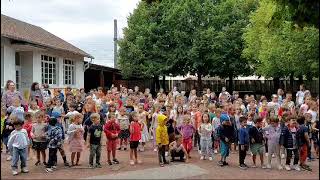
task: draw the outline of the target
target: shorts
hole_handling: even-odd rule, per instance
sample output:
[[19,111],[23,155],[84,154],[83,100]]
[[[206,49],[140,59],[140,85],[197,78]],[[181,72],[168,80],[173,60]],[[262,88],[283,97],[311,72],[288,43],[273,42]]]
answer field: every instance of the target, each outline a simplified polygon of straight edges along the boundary
[[109,151],[116,150],[118,142],[118,140],[116,139],[112,139],[114,140],[108,140],[107,143],[107,151]]
[[230,145],[227,143],[223,141],[220,141],[220,152],[222,157],[226,157],[229,156]]
[[130,141],[130,149],[137,149],[138,145],[139,145],[139,141]]
[[121,130],[118,136],[120,139],[126,139],[130,137],[130,133],[129,129],[123,129],[125,130]]
[[251,144],[250,147],[252,154],[255,155],[259,154],[259,155],[264,153],[264,145],[259,143],[255,143],[257,144]]
[[32,147],[33,149],[43,151],[41,150],[46,150],[47,148],[47,142],[34,142],[33,140]]

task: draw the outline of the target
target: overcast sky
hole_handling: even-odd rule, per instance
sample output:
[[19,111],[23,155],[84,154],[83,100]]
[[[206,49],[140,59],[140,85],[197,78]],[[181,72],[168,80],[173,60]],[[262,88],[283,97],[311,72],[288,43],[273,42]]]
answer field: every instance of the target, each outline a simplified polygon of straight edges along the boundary
[[137,4],[140,0],[1,0],[1,14],[9,16],[26,22],[35,25],[39,26],[78,47],[95,57],[93,61],[95,63],[113,67],[113,20],[118,19],[118,36],[119,38],[123,37],[121,29],[127,25],[126,17],[136,8]]

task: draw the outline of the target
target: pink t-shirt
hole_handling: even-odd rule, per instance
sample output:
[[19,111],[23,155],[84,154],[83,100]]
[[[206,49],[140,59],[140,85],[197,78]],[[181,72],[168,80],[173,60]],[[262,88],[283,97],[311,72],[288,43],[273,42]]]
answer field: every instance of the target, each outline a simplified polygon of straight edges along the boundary
[[133,131],[134,132],[130,133],[130,141],[139,141],[141,138],[141,127],[139,122],[132,122],[134,123],[130,124],[130,128],[132,127],[133,129]]

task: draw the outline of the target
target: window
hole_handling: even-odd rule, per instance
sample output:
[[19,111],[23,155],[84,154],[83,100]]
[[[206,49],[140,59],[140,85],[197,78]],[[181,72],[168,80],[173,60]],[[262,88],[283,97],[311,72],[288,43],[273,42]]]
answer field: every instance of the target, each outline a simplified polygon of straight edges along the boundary
[[64,59],[64,63],[63,67],[64,71],[63,70],[64,84],[67,85],[74,85],[75,83],[75,68],[74,61],[66,59]]
[[44,84],[55,85],[57,80],[57,67],[56,58],[54,57],[49,56],[45,55],[41,55],[41,60],[42,78],[42,84]]

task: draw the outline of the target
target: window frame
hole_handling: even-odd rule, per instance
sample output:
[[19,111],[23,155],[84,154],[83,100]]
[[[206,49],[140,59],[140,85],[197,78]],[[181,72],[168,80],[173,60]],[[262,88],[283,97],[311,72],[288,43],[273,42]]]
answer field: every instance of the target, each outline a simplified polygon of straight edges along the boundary
[[64,58],[63,61],[63,83],[64,85],[68,85],[72,86],[76,84],[75,80],[76,78],[76,70],[75,61],[70,59]]
[[59,69],[58,62],[58,58],[54,56],[45,54],[41,54],[41,80],[42,84],[46,84],[55,86],[56,85],[58,84],[58,67]]

